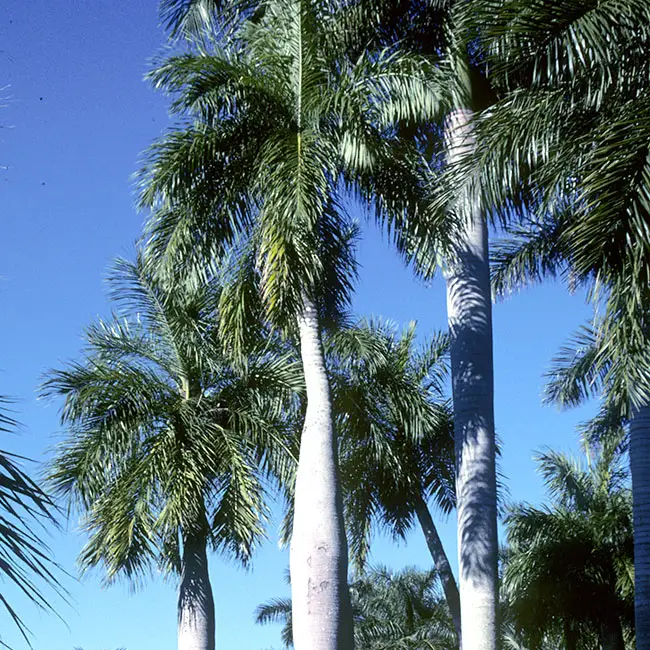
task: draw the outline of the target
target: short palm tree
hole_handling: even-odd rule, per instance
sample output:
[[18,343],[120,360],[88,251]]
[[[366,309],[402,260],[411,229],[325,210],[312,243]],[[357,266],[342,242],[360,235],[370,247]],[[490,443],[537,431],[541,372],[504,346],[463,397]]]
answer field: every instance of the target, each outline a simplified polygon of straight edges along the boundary
[[550,452],[538,456],[538,462],[552,500],[551,505],[539,508],[523,504],[512,507],[506,518],[508,545],[504,574],[504,592],[515,627],[523,632],[533,647],[554,632],[562,632],[566,649],[589,647],[584,641],[595,634],[604,650],[625,650],[624,630],[629,629],[633,619],[633,567],[632,506],[627,474],[622,468],[619,454],[614,445],[606,444],[585,467],[560,453]]
[[178,602],[178,650],[211,650],[215,643],[215,614],[206,553],[211,548],[247,562],[263,532],[267,509],[265,503],[265,475],[272,470],[279,475],[290,458],[286,458],[283,408],[291,404],[292,390],[301,390],[300,371],[263,341],[240,366],[232,365],[215,328],[220,290],[217,281],[191,286],[179,282],[164,284],[153,278],[139,255],[136,262],[119,261],[110,279],[113,298],[121,311],[109,321],[100,320],[86,331],[87,346],[82,360],[50,373],[43,389],[46,395],[64,397],[62,420],[70,435],[57,445],[48,476],[57,494],[82,513],[84,530],[91,536],[80,557],[81,568],[104,566],[108,583],[121,575],[132,581],[142,577],[153,562],[180,575]]
[[[422,649],[451,650],[458,648],[454,627],[445,602],[437,590],[438,577],[435,571],[422,571],[412,568],[396,571],[392,571],[384,567],[376,567],[368,570],[350,584],[350,588],[355,622],[355,643],[358,650],[418,650]],[[286,648],[292,648],[291,599],[275,599],[258,607],[255,618],[259,624],[283,623],[282,640]]]
[[180,264],[204,263],[230,252],[241,264],[222,306],[222,331],[233,336],[235,350],[242,314],[258,300],[269,323],[299,340],[306,387],[307,403],[296,484],[291,560],[295,642],[300,650],[331,650],[351,647],[353,643],[347,584],[347,554],[329,384],[321,339],[325,324],[338,320],[349,298],[354,275],[353,226],[343,207],[353,191],[373,205],[381,217],[389,217],[394,207],[392,197],[400,177],[386,174],[386,169],[409,170],[408,157],[417,154],[400,140],[393,125],[426,121],[440,107],[436,70],[421,56],[403,54],[393,48],[350,59],[346,51],[347,24],[336,3],[325,4],[311,0],[267,0],[254,15],[239,22],[217,46],[196,45],[190,53],[164,60],[151,75],[154,84],[173,95],[180,127],[150,149],[142,176],[142,205],[153,209],[148,250],[163,272]]
[[328,364],[331,369],[335,421],[340,438],[340,452],[346,520],[353,558],[361,570],[365,565],[373,528],[378,523],[386,527],[397,537],[404,537],[416,520],[424,533],[459,639],[461,615],[457,584],[429,508],[431,499],[446,515],[455,508],[454,473],[454,453],[452,417],[443,389],[447,371],[448,338],[438,334],[416,348],[414,323],[399,334],[389,324],[371,320],[337,332],[328,344]]
[[[56,524],[54,503],[38,484],[34,482],[22,468],[21,463],[26,459],[0,449],[0,577],[6,582],[13,585],[32,603],[43,609],[55,612],[50,598],[43,593],[43,587],[50,589],[62,596],[66,595],[60,584],[60,569],[52,560],[49,550],[36,530],[47,523]],[[0,602],[30,647],[29,631],[22,616],[12,604],[8,595],[0,593]],[[14,432],[18,425],[9,409],[11,401],[0,395],[0,433]]]

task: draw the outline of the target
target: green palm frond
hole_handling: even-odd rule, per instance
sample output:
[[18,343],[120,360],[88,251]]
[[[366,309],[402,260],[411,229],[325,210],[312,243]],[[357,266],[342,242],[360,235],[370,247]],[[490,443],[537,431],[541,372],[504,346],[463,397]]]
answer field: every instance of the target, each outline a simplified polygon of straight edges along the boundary
[[257,607],[255,614],[255,623],[263,625],[274,623],[284,623],[281,633],[281,639],[284,646],[287,648],[293,647],[292,622],[292,607],[291,600],[287,598],[275,598]]
[[[498,74],[507,80],[529,79],[533,85],[544,86],[554,85],[577,86],[582,93],[596,101],[602,101],[612,86],[630,90],[630,79],[649,73],[642,47],[650,38],[650,30],[646,29],[650,18],[647,4],[640,0],[585,2],[574,0],[533,1],[529,3],[500,0],[479,3],[478,10],[470,17],[468,8],[463,8],[469,19],[478,23],[488,44],[487,53]],[[612,69],[623,60],[628,67],[621,76],[611,75]],[[578,84],[588,82],[587,86]]]
[[164,28],[169,32],[172,38],[183,38],[199,42],[218,28],[225,29],[236,23],[242,13],[246,14],[255,7],[258,3],[242,0],[160,0],[160,18]]
[[387,527],[395,535],[402,538],[414,523],[414,507],[421,498],[433,500],[442,512],[448,513],[455,507],[453,438],[450,412],[443,391],[446,374],[447,337],[439,335],[416,347],[414,323],[400,333],[382,321],[363,322],[337,332],[328,343],[328,362],[331,369],[334,410],[340,435],[340,454],[351,555],[361,567],[365,563],[373,530],[377,524]]
[[565,406],[578,405],[590,397],[600,395],[604,388],[608,366],[607,362],[602,357],[602,351],[598,348],[597,333],[592,326],[583,326],[574,335],[569,345],[562,348],[559,354],[554,358],[552,370],[548,374],[549,380],[545,393],[546,400]]
[[[357,647],[373,650],[386,650],[393,648],[416,650],[427,648],[442,650],[453,650],[457,647],[453,626],[445,605],[436,588],[436,573],[407,568],[398,572],[391,571],[385,567],[373,567],[349,584],[355,621],[355,642]],[[292,647],[291,620],[291,600],[275,598],[259,606],[254,614],[258,624],[283,623],[282,640],[285,647]]]
[[[56,613],[48,591],[66,600],[66,592],[61,583],[62,570],[52,559],[49,549],[42,540],[45,524],[56,524],[55,507],[50,497],[28,475],[20,466],[27,459],[0,449],[0,576],[4,582],[13,585],[28,601],[42,609]],[[0,593],[0,603],[16,626],[27,644],[31,647],[28,626],[9,595]],[[18,426],[8,407],[12,400],[0,395],[0,433],[14,432]]]
[[504,590],[516,630],[533,643],[541,641],[545,634],[562,629],[562,624],[570,624],[583,630],[585,634],[595,634],[604,616],[614,614],[626,622],[634,605],[629,572],[632,562],[632,507],[628,473],[622,469],[619,452],[614,446],[595,452],[588,466],[561,454],[550,452],[538,456],[541,471],[553,502],[549,506],[535,507],[521,503],[511,508],[506,518],[509,549],[505,559]]

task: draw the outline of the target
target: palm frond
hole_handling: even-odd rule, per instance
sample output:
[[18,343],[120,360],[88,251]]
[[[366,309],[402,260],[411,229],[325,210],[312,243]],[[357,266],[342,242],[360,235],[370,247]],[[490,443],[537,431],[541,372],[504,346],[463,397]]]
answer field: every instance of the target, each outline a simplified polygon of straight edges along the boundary
[[[45,593],[49,591],[65,600],[66,592],[61,583],[62,569],[52,560],[49,548],[42,540],[45,524],[56,525],[55,507],[50,497],[29,476],[20,466],[27,459],[0,449],[0,575],[5,582],[13,584],[28,601],[42,609],[56,613],[50,596]],[[28,628],[22,615],[12,603],[8,595],[0,595],[2,605],[26,642],[32,648]],[[18,425],[7,407],[12,401],[0,395],[0,433],[14,432]],[[40,527],[42,532],[35,532]]]

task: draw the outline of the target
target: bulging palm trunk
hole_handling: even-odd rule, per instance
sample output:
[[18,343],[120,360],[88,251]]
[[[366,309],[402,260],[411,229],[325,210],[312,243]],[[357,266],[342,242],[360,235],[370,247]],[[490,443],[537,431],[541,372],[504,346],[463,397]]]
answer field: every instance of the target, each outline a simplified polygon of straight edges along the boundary
[[[496,487],[493,388],[492,318],[487,223],[471,180],[461,191],[455,208],[464,225],[456,255],[447,268],[447,293],[456,452],[456,473],[459,557],[459,585],[462,619],[462,650],[494,650],[497,645],[497,607],[498,599]],[[473,114],[468,110],[456,110],[449,117],[447,128],[448,161],[451,165],[472,152],[474,143],[470,121]]]
[[650,650],[650,404],[635,410],[630,423],[630,460],[632,480],[634,536],[635,594],[636,650]]
[[459,642],[461,638],[461,619],[460,598],[457,584],[447,556],[428,508],[424,500],[420,498],[415,507],[415,512],[423,532],[436,570],[440,579]]
[[202,534],[186,535],[183,546],[182,569],[178,600],[178,650],[215,650],[215,612],[213,596],[208,571],[208,564],[206,546],[206,536]]
[[296,479],[293,528],[290,555],[292,598],[293,639],[296,650],[353,650],[352,620],[347,579],[348,561],[339,481],[336,436],[333,425],[329,385],[322,347],[317,309],[310,300],[305,300],[303,313],[299,320],[300,345],[307,395],[307,407],[300,448],[299,464]]

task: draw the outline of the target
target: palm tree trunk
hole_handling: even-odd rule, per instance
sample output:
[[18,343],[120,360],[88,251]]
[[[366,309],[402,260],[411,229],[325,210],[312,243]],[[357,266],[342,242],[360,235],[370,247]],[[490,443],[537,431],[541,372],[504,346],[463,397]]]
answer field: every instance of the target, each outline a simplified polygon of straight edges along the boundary
[[460,598],[457,584],[448,559],[427,505],[421,497],[415,504],[415,512],[423,532],[436,570],[440,579],[460,645],[461,639],[461,619]]
[[577,650],[578,644],[578,636],[577,632],[569,621],[565,620],[563,625],[564,631],[565,650]]
[[605,618],[600,622],[599,637],[600,643],[602,650],[625,650],[625,646],[620,618],[614,613],[607,618]]
[[[487,224],[471,180],[461,192],[454,210],[463,220],[463,231],[457,246],[457,251],[446,272],[456,455],[456,475],[459,557],[459,584],[461,611],[469,614],[462,617],[462,650],[495,650],[497,646],[497,606],[498,600],[496,486],[493,388],[492,323]],[[470,121],[473,113],[469,110],[456,110],[448,118],[447,132],[448,160],[452,165],[473,150],[473,139]]]
[[632,480],[634,536],[635,598],[636,644],[637,650],[650,650],[650,404],[635,410],[630,422],[630,461]]
[[202,533],[186,535],[183,544],[182,569],[178,600],[178,650],[215,650],[215,612],[213,596],[208,571],[208,564],[206,548],[206,535]]
[[352,620],[347,578],[348,560],[338,468],[337,445],[332,416],[329,382],[326,371],[317,308],[311,300],[305,299],[303,312],[298,321],[301,351],[307,397],[307,406],[301,442],[295,492],[294,517],[290,555],[292,599],[293,637],[296,650],[353,650]]

